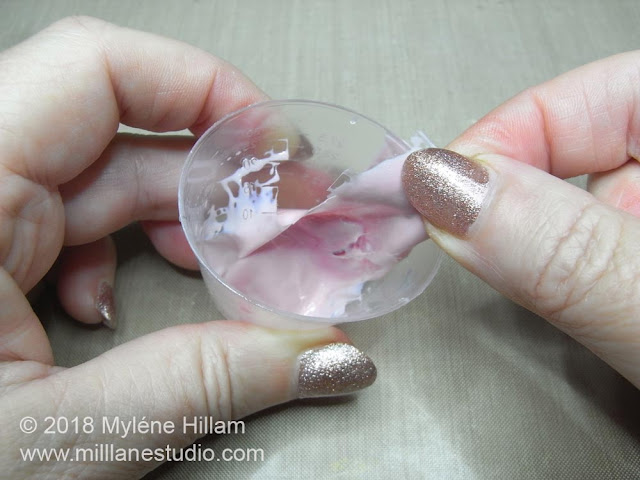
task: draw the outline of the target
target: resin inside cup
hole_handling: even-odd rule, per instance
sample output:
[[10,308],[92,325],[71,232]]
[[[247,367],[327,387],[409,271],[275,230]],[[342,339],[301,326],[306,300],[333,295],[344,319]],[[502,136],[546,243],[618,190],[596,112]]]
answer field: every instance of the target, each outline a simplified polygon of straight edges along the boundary
[[[256,104],[225,117],[208,130],[195,145],[184,168],[179,191],[180,218],[188,240],[199,261],[203,276],[219,310],[227,317],[282,328],[305,328],[374,318],[399,308],[420,294],[432,279],[440,263],[440,251],[426,236],[420,216],[409,204],[402,190],[400,176],[402,164],[412,147],[375,122],[347,109],[322,103],[298,100],[284,100]],[[432,146],[425,136],[423,146]]]

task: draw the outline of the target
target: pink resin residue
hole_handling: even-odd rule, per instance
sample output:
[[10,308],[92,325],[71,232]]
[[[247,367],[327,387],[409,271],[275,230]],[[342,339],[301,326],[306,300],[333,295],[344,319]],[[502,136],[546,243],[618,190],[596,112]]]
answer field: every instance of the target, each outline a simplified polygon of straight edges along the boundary
[[[272,181],[263,182],[264,189],[248,189],[242,179],[247,171],[239,171],[223,181],[238,184],[238,196],[230,199],[229,206],[216,212],[224,214],[224,221],[211,221],[202,250],[206,261],[222,280],[247,297],[272,308],[309,316],[338,318],[344,314],[348,304],[361,299],[363,286],[368,282],[382,278],[419,243],[427,238],[421,217],[409,204],[402,190],[400,180],[401,167],[408,153],[384,161],[335,188],[324,202],[309,210],[277,208],[277,192],[270,190],[278,178],[277,163],[270,159],[262,162],[271,168]],[[254,172],[263,165],[253,165]]]

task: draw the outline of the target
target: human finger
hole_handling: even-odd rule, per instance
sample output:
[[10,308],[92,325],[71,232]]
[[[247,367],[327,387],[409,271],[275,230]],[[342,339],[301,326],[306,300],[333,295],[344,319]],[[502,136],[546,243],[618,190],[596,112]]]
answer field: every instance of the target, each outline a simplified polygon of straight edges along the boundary
[[88,244],[71,247],[67,247],[62,253],[58,261],[57,291],[60,302],[66,312],[74,318],[84,323],[93,324],[101,323],[110,328],[116,328],[117,323],[116,308],[113,290],[115,282],[116,260],[116,250],[112,238],[108,236]]
[[[108,145],[121,123],[152,131],[173,131],[188,128],[201,132],[225,114],[265,98],[264,94],[234,67],[208,53],[178,41],[113,25],[91,17],[72,17],[61,21],[2,54],[3,68],[0,77],[0,98],[4,98],[0,123],[15,135],[3,135],[4,161],[9,161],[14,172],[43,185],[60,185],[75,177],[96,159]],[[25,148],[27,137],[30,147]]]
[[631,158],[640,159],[640,98],[637,94],[637,87],[640,83],[640,51],[633,51],[606,58],[575,69],[537,86],[529,88],[490,112],[451,143],[448,148],[471,157],[489,152],[511,158],[540,168],[562,178],[612,170],[624,164]]
[[[32,288],[52,266],[65,240],[65,216],[58,186],[69,182],[97,159],[116,133],[120,122],[148,130],[165,131],[187,128],[198,134],[223,115],[264,98],[264,94],[231,65],[205,52],[177,41],[118,27],[99,20],[85,17],[74,17],[60,22],[0,55],[0,147],[3,153],[0,163],[0,203],[3,207],[0,252],[6,277],[0,278],[3,303],[0,332],[4,334],[0,347],[1,357],[51,361],[50,349],[41,326],[22,294]],[[89,243],[106,235],[102,234],[73,244]]]
[[[278,331],[238,322],[211,322],[175,327],[145,336],[118,347],[82,365],[58,372],[41,379],[14,386],[0,400],[4,414],[0,419],[3,431],[0,454],[11,478],[25,478],[27,470],[32,476],[80,476],[84,478],[138,478],[166,459],[178,459],[179,451],[209,432],[203,427],[241,418],[259,410],[297,398],[338,395],[350,393],[368,386],[375,380],[376,370],[372,361],[356,348],[346,343],[346,336],[334,327],[303,331]],[[41,427],[46,416],[79,420],[80,427],[56,431],[56,435],[28,435],[20,431],[18,419],[32,416]],[[133,455],[129,463],[108,457],[90,459],[75,457],[86,448],[95,453],[97,445],[106,445],[109,451],[150,450],[154,455],[146,461]],[[67,461],[46,460],[16,461],[25,450],[34,447],[70,451]],[[124,432],[119,422],[137,426]],[[144,421],[147,430],[137,428]],[[116,421],[120,429],[110,428]]]
[[93,242],[137,220],[178,220],[177,195],[181,169],[193,142],[192,138],[182,136],[166,137],[120,134],[111,143],[98,159],[70,182],[59,187],[64,204],[66,221],[65,228],[65,245],[78,245]]
[[[189,127],[198,133],[224,114],[264,98],[264,94],[231,65],[203,51],[180,42],[120,27],[87,17],[75,17],[61,21],[0,55],[0,144],[3,154],[0,160],[0,182],[9,186],[0,190],[0,203],[9,215],[2,219],[3,234],[0,238],[0,258],[27,259],[19,265],[4,265],[25,292],[38,282],[54,262],[65,236],[63,217],[57,187],[70,181],[81,173],[99,157],[116,133],[120,122],[152,131],[180,130]],[[33,239],[34,226],[44,219],[47,235]],[[89,243],[110,233],[104,232],[88,240],[68,239],[65,244]]]
[[597,201],[591,194],[530,165],[501,155],[487,153],[470,158],[445,149],[426,149],[410,155],[403,168],[403,182],[411,203],[425,216],[428,233],[449,255],[505,295],[540,315],[587,346],[635,384],[640,386],[640,288],[637,276],[640,269],[640,219]]

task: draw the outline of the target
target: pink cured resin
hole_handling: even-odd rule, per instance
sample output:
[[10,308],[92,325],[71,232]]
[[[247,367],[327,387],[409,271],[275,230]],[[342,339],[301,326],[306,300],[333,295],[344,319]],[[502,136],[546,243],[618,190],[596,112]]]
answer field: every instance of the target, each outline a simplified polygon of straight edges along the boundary
[[[254,165],[253,172],[266,167],[271,168],[271,179],[250,190],[241,179],[248,173],[241,170],[224,180],[230,199],[228,207],[216,211],[224,213],[225,221],[204,226],[212,231],[202,247],[206,260],[222,280],[244,295],[262,304],[284,311],[317,317],[338,318],[344,314],[348,304],[360,300],[364,284],[383,277],[419,243],[427,238],[421,217],[409,204],[402,190],[400,176],[402,166],[407,153],[384,161],[344,183],[330,192],[329,197],[319,205],[308,210],[277,208],[277,194],[272,189],[279,179],[277,169],[279,162],[271,158]],[[236,183],[240,194],[233,196],[231,183]],[[237,220],[249,216],[248,210],[253,220],[244,222]]]

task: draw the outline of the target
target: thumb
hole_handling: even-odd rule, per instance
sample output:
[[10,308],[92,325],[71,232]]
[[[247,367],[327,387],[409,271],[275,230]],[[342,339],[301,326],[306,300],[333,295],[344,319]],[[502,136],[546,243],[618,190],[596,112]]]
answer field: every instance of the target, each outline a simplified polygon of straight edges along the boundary
[[640,386],[640,283],[638,277],[640,270],[640,219],[598,202],[591,194],[531,166],[500,155],[480,155],[470,159],[449,150],[427,149],[410,154],[403,168],[403,185],[411,202],[426,219],[428,233],[449,255],[502,293],[545,318],[581,342],[628,378],[635,386]]
[[[9,478],[41,477],[53,472],[84,478],[138,478],[162,461],[179,459],[180,450],[211,431],[200,420],[220,421],[239,418],[262,409],[297,398],[345,394],[368,386],[375,380],[376,370],[370,359],[354,347],[345,343],[346,335],[334,328],[300,331],[278,331],[238,322],[211,322],[170,328],[122,345],[80,366],[60,371],[41,379],[13,386],[2,398],[0,427],[3,431],[0,454],[9,457],[0,463],[19,469],[14,472],[2,472]],[[69,451],[67,460],[39,458],[24,459],[25,450]],[[37,430],[29,436],[20,430],[19,420],[27,415],[37,421]],[[111,452],[126,451],[123,458],[110,458]],[[151,452],[143,459],[142,451]]]

